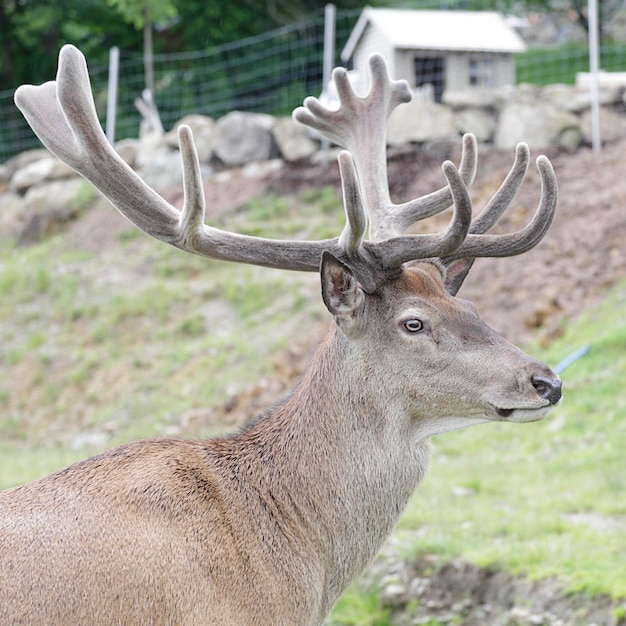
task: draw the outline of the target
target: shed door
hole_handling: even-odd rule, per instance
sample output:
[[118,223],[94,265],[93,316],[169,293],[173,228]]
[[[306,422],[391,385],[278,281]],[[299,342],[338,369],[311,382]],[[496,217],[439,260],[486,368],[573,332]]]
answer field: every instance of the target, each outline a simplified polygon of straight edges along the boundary
[[429,84],[433,86],[434,91],[435,102],[441,102],[442,96],[444,89],[444,59],[440,57],[414,57],[415,79],[415,87],[421,87]]

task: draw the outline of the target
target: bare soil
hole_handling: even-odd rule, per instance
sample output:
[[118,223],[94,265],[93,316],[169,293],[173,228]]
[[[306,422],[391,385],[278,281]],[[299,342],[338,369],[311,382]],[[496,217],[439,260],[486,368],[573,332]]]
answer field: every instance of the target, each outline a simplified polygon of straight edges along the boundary
[[557,579],[531,580],[523,576],[515,576],[503,571],[479,567],[463,561],[443,561],[437,557],[426,556],[409,562],[395,559],[388,563],[381,562],[371,570],[370,574],[378,575],[379,579],[395,580],[390,584],[380,584],[382,602],[391,612],[391,620],[394,626],[407,626],[445,624],[472,626],[622,626],[626,623],[622,604],[608,597],[566,593]]
[[[458,295],[477,304],[484,320],[515,343],[523,343],[538,336],[546,342],[558,334],[561,321],[579,313],[591,305],[613,284],[626,276],[626,138],[604,146],[598,154],[585,147],[574,153],[551,151],[547,153],[555,169],[559,184],[559,201],[555,219],[548,234],[538,246],[521,257],[480,259],[476,262]],[[267,193],[288,194],[329,185],[340,187],[339,171],[333,160],[327,169],[305,162],[251,171],[226,172],[205,182],[208,219],[237,207],[251,199]],[[419,149],[390,156],[388,168],[390,188],[395,202],[429,193],[445,183],[441,167],[441,158],[451,158],[458,163],[459,148],[453,147],[436,153]],[[481,210],[498,188],[513,163],[514,154],[483,146],[479,150],[478,172],[472,191],[475,215]],[[509,232],[521,228],[532,216],[540,199],[540,178],[532,163],[525,181],[510,209],[493,232]],[[76,224],[75,233],[86,246],[90,237],[99,237],[91,243],[100,248],[109,235],[112,239],[127,223],[113,211],[89,214]],[[416,231],[430,232],[444,228],[450,216],[448,212],[417,225]],[[162,193],[170,202],[181,205],[183,191],[175,189]]]
[[[546,340],[558,333],[559,323],[591,305],[614,282],[626,276],[626,139],[606,146],[598,154],[585,147],[574,153],[548,151],[559,181],[559,200],[556,217],[547,236],[541,244],[521,257],[505,259],[482,259],[476,262],[458,296],[471,300],[478,306],[485,321],[515,342],[525,342],[539,333]],[[389,160],[389,180],[393,198],[397,202],[428,193],[444,184],[440,163],[442,155],[458,162],[458,148],[449,153],[433,155],[424,151],[403,154]],[[498,188],[513,162],[514,154],[483,147],[479,151],[478,175],[472,189],[475,214],[480,211]],[[540,197],[540,179],[535,166],[531,165],[524,185],[494,232],[507,232],[521,228],[532,216]],[[275,174],[268,186],[272,191],[287,192],[321,184],[340,184],[335,165],[326,172],[310,166],[290,166]],[[430,221],[441,229],[449,217],[449,213]]]

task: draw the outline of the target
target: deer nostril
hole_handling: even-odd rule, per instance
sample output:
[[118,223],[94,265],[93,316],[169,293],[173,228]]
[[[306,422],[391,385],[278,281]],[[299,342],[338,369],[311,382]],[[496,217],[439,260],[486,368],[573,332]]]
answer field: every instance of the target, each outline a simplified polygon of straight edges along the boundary
[[539,375],[533,375],[531,378],[531,383],[539,396],[547,400],[552,404],[558,403],[562,395],[562,386],[561,379],[557,377],[554,379]]

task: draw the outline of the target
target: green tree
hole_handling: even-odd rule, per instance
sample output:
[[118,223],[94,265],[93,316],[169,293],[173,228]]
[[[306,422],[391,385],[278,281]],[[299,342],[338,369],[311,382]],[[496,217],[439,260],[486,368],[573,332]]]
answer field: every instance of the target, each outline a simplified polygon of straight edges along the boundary
[[149,25],[160,22],[164,22],[176,16],[177,12],[176,6],[173,2],[166,0],[108,0],[108,4],[117,10],[122,16],[124,20],[132,24],[138,29],[143,29],[147,23]]
[[[254,35],[319,14],[325,3],[311,0],[272,0],[263,6],[256,0],[242,0],[236,3],[227,3],[221,0],[85,0],[0,0],[0,90],[11,89],[23,83],[39,83],[55,75],[58,51],[64,43],[74,43],[83,51],[91,64],[106,66],[109,48],[114,45],[126,51],[141,51],[144,46],[144,28],[147,23],[152,24],[157,34],[153,40],[154,52],[171,52],[207,49]],[[358,8],[366,3],[362,0],[342,0],[335,3],[340,8]]]
[[111,19],[112,12],[105,0],[0,0],[0,90],[12,89],[23,83],[40,83],[55,76],[58,51],[63,44],[71,42],[80,47],[90,61],[96,63],[106,63],[108,48],[113,44],[125,49],[136,48],[139,37],[134,28],[120,19]]

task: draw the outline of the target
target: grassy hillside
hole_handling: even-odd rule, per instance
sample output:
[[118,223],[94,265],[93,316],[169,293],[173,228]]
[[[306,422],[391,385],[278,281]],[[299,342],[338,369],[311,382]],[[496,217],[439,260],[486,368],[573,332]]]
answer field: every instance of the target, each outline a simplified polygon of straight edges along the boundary
[[[0,257],[0,488],[30,480],[121,441],[164,433],[198,437],[208,436],[236,426],[247,408],[279,379],[287,386],[303,362],[296,347],[315,343],[327,317],[320,300],[317,276],[214,263],[157,244],[130,229],[99,239],[85,236],[84,223],[103,209],[97,206],[82,219],[84,225],[28,248],[16,248],[10,240],[1,241]],[[564,401],[545,422],[522,425],[492,424],[436,437],[431,469],[398,526],[397,538],[406,557],[429,554],[458,557],[535,577],[560,576],[570,590],[626,596],[626,397],[622,389],[626,378],[626,284],[615,287],[602,304],[563,324],[563,336],[546,348],[527,346],[528,351],[554,365],[581,345],[590,344],[590,352],[564,372]],[[329,237],[339,232],[342,226],[335,189],[324,189],[289,198],[271,197],[252,202],[219,223],[228,229],[278,237]],[[358,615],[374,615],[378,601],[373,594],[356,589],[347,599],[354,617],[337,617],[341,624],[360,623]],[[337,608],[337,616],[346,615],[346,600]]]
[[[256,388],[258,396],[287,368],[293,346],[313,343],[321,331],[324,307],[319,296],[319,278],[314,274],[276,271],[197,258],[151,240],[129,227],[117,235],[86,233],[84,222],[68,232],[27,248],[16,248],[11,241],[3,240],[0,258],[0,487],[28,480],[104,447],[143,436],[164,434],[204,437],[232,428],[243,419],[234,406],[242,393]],[[250,203],[220,222],[221,226],[241,232],[296,238],[329,237],[341,231],[335,190],[324,189],[286,200],[272,197]],[[94,207],[81,222],[95,221],[99,212],[116,217],[110,207]],[[210,407],[228,419],[215,422]],[[104,226],[115,234],[118,227]]]
[[546,350],[530,350],[551,365],[582,345],[589,344],[590,352],[564,372],[564,402],[542,423],[523,425],[491,424],[437,437],[431,472],[416,495],[400,525],[402,529],[421,529],[420,538],[411,543],[414,550],[460,556],[479,565],[490,565],[535,577],[563,576],[570,590],[626,596],[626,460],[623,452],[626,447],[626,284],[617,287],[602,305],[567,324],[564,337]]

